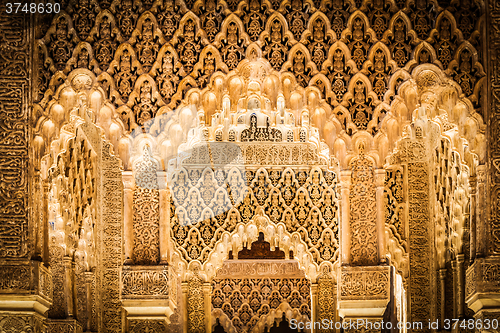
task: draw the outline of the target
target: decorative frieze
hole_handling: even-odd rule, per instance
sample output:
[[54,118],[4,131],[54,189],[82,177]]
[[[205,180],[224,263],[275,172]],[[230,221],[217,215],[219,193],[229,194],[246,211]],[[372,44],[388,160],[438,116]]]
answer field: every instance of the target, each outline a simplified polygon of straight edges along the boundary
[[182,164],[186,166],[194,167],[198,166],[205,167],[209,165],[220,166],[242,166],[249,167],[253,166],[258,167],[265,165],[295,166],[304,165],[328,165],[327,160],[324,156],[320,156],[316,145],[312,143],[301,143],[297,142],[293,143],[276,143],[258,142],[260,144],[240,142],[236,143],[218,142],[212,142],[194,146],[189,152],[190,156],[183,160]]
[[49,319],[47,322],[48,328],[48,332],[53,333],[83,333],[83,330],[81,325],[77,320],[73,319],[63,319],[59,320],[53,319]]
[[166,325],[165,321],[161,320],[153,320],[148,319],[144,320],[129,320],[128,324],[129,328],[128,333],[142,333],[146,332],[151,333],[164,333],[166,329]]
[[10,266],[2,265],[2,269],[0,271],[0,290],[3,292],[7,292],[9,291],[18,293],[19,292],[29,292],[31,288],[30,281],[31,283],[31,271],[30,266]]
[[98,225],[99,229],[97,235],[97,243],[101,244],[98,256],[99,260],[98,264],[97,289],[100,294],[97,298],[98,302],[98,310],[101,314],[98,324],[98,332],[102,331],[112,333],[121,333],[123,325],[122,318],[122,308],[120,302],[120,267],[123,263],[122,250],[122,215],[123,187],[122,178],[119,160],[113,155],[110,143],[105,141],[102,145],[101,163],[98,167],[97,174],[101,175],[100,186],[98,192],[98,200],[102,200],[103,204],[100,208],[100,218],[103,223]]
[[341,274],[341,278],[339,286],[339,300],[383,300],[389,300],[390,294],[390,285],[391,281],[390,276],[390,267],[386,266],[375,266],[371,267],[342,267]]
[[490,307],[494,297],[490,296],[486,294],[491,294],[500,293],[500,260],[497,258],[477,258],[473,264],[467,269],[466,276],[466,301],[469,307],[475,311],[480,310],[483,306]]
[[431,253],[432,241],[432,231],[430,225],[429,194],[429,175],[428,164],[423,162],[413,162],[408,164],[409,214],[409,243],[410,265],[410,282],[409,286],[410,302],[410,308],[409,321],[420,322],[425,322],[431,317],[432,313],[431,307],[434,303],[433,299],[432,268]]
[[23,294],[27,295],[36,294],[48,301],[52,301],[52,275],[50,274],[50,270],[41,263],[37,261],[29,261],[25,260],[21,261],[0,262],[2,268],[0,271],[0,294]]
[[172,276],[171,267],[169,266],[123,266],[121,274],[122,287],[121,292],[121,297],[125,299],[138,298],[157,299],[170,298],[171,284],[177,282],[177,280],[171,281]]
[[381,320],[391,299],[391,284],[394,279],[392,275],[394,268],[391,266],[342,266],[340,269],[340,279],[337,285],[338,293],[338,303],[339,315],[346,320],[355,320],[359,318]]
[[[336,283],[329,269],[323,269],[322,274],[318,277],[317,282],[317,302],[316,306],[317,312],[317,316],[316,320],[322,322],[320,321],[326,320],[331,323],[337,322],[337,290]],[[324,333],[332,333],[336,331],[330,327],[327,329],[320,329],[319,332]]]
[[193,275],[190,279],[187,284],[187,324],[189,333],[202,333],[206,331],[205,324],[206,316],[210,314],[205,313],[205,304],[203,286],[203,280],[197,275]]
[[31,315],[11,313],[7,312],[2,312],[0,315],[0,332],[11,333],[25,332],[34,333],[50,333],[54,332],[58,333],[58,331],[54,331],[48,330],[44,320],[43,316],[36,314]]
[[242,261],[234,260],[228,260],[224,261],[222,267],[217,272],[217,278],[221,278],[221,279],[230,277],[233,278],[257,278],[266,277],[270,278],[287,276],[288,277],[298,277],[296,278],[304,277],[304,271],[300,269],[298,261],[294,260],[280,260],[276,262],[278,260],[252,260],[247,260]]
[[31,250],[35,239],[28,240],[29,227],[36,231],[35,226],[28,225],[28,192],[29,185],[28,178],[29,167],[28,148],[28,122],[29,71],[30,37],[29,15],[17,14],[8,14],[6,10],[2,10],[0,14],[0,48],[2,52],[0,59],[0,196],[0,257],[19,258],[26,258]]

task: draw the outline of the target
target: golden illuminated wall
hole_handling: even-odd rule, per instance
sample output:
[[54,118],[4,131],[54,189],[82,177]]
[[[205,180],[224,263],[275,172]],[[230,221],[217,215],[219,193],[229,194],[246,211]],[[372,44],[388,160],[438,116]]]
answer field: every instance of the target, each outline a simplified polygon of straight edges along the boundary
[[[60,14],[7,14],[2,6],[0,17],[0,153],[0,332],[159,332],[264,331],[282,320],[330,320],[337,322],[360,316],[368,321],[415,322],[451,318],[498,319],[500,234],[497,212],[498,162],[498,77],[497,68],[499,4],[492,0],[380,0],[268,1],[77,0],[62,1]],[[251,259],[259,247],[269,246],[275,259]]]

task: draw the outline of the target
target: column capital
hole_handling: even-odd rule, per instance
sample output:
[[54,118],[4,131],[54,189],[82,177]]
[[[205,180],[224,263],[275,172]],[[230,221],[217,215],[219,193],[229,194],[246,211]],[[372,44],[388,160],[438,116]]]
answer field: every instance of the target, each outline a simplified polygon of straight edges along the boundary
[[124,187],[124,191],[125,190],[133,189],[135,185],[134,176],[132,172],[133,171],[123,171],[122,174],[122,179]]
[[339,315],[345,318],[380,318],[383,316],[391,296],[391,266],[360,266],[358,267],[344,266],[341,269],[340,283],[338,285],[339,303]]
[[175,292],[171,289],[177,286],[171,281],[175,280],[173,270],[171,266],[163,265],[157,266],[123,266],[121,270],[121,279],[120,298],[122,301],[123,307],[127,312],[127,320],[134,320],[151,319],[164,321],[169,324],[169,318],[176,306],[176,301],[173,296]]
[[384,187],[385,185],[386,170],[384,169],[376,169],[375,172],[375,185],[378,187]]
[[52,304],[52,277],[50,269],[44,266],[42,262],[30,260],[2,261],[0,263],[0,311],[10,311],[14,309],[21,311],[33,311],[43,316],[49,309]]
[[341,187],[349,187],[351,182],[351,177],[352,171],[348,170],[345,170],[340,172],[340,178],[339,176]]
[[500,256],[499,256],[485,258],[477,258],[471,266],[467,269],[466,276],[466,302],[469,308],[470,308],[475,312],[485,309],[494,309],[499,310],[500,298]]
[[168,173],[164,171],[158,171],[157,174],[159,189],[162,190],[168,189]]

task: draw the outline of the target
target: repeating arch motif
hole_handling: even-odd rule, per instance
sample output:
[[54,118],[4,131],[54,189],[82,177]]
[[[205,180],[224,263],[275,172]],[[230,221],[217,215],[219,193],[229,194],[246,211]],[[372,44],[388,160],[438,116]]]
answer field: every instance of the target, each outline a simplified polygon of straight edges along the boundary
[[[481,115],[481,96],[485,87],[482,79],[485,75],[479,38],[480,34],[482,3],[468,0],[463,7],[458,0],[443,4],[429,0],[408,2],[383,0],[357,1],[327,1],[323,3],[296,0],[270,1],[249,0],[237,3],[213,0],[201,1],[164,0],[157,4],[149,1],[115,1],[98,2],[79,1],[69,5],[56,17],[39,42],[37,55],[40,59],[38,73],[40,83],[37,94],[41,107],[45,108],[48,99],[44,94],[52,95],[62,80],[48,79],[55,76],[66,75],[73,69],[86,68],[101,76],[99,80],[106,86],[106,97],[111,98],[116,109],[127,102],[137,78],[142,75],[150,76],[161,95],[152,102],[152,109],[167,106],[164,112],[177,108],[190,88],[205,88],[217,71],[227,73],[248,57],[265,57],[276,71],[292,71],[302,87],[316,86],[333,109],[337,107],[348,92],[355,94],[358,85],[351,82],[358,71],[370,78],[371,90],[376,94],[379,101],[391,104],[396,93],[395,88],[401,81],[390,84],[390,79],[399,71],[409,73],[419,64],[434,63],[457,81],[463,94],[473,102],[474,109]],[[351,114],[334,112],[333,122],[345,123],[344,129],[349,136],[358,130],[358,125],[348,125],[345,119],[356,119],[355,109],[344,105]],[[136,127],[127,116],[121,119],[127,125],[126,131],[131,131]],[[84,28],[81,22],[91,22],[90,28]],[[380,123],[383,117],[377,117],[376,123]],[[380,42],[388,47],[379,47]]]
[[195,171],[182,168],[172,174],[171,218],[172,234],[177,249],[187,263],[193,261],[206,262],[216,243],[225,232],[233,233],[240,225],[244,225],[251,221],[259,210],[275,225],[283,224],[287,232],[291,234],[297,233],[307,245],[315,263],[319,265],[324,261],[333,263],[338,259],[339,241],[339,214],[337,184],[337,175],[333,172],[317,168],[301,171],[294,171],[290,168],[270,171],[264,168],[254,171],[245,171],[239,168],[232,168],[229,172],[208,168],[203,171],[194,185],[187,185],[187,176]]

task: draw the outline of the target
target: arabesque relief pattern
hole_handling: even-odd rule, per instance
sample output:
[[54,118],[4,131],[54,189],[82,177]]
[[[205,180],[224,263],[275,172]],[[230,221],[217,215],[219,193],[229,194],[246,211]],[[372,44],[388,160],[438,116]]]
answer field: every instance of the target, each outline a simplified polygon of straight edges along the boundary
[[[499,115],[500,109],[500,100],[498,96],[498,92],[500,88],[500,74],[497,67],[493,66],[491,70],[491,85],[489,86],[491,94],[491,110],[489,116],[489,134],[492,141],[489,151],[489,158],[491,162],[489,171],[492,176],[489,185],[488,183],[491,198],[490,207],[498,207],[498,195],[500,187],[500,174],[499,170],[500,166],[500,147],[497,140],[493,140],[499,132],[500,124],[500,119]],[[500,218],[498,210],[491,209],[491,225],[490,229],[491,235],[491,247],[488,253],[492,255],[500,253]],[[492,28],[489,32],[490,64],[492,65],[497,62],[499,58],[500,42],[500,34]],[[491,1],[489,4],[489,12],[491,16],[490,24],[498,24],[500,18],[499,1]]]
[[152,158],[146,146],[142,157],[135,165],[135,186],[133,199],[134,249],[134,263],[140,265],[151,265],[158,264],[160,259],[159,248],[159,194],[157,177],[156,172],[156,162]]
[[76,68],[87,68],[95,73],[118,112],[126,131],[132,131],[157,115],[176,108],[190,88],[205,88],[216,71],[228,72],[235,69],[240,62],[251,54],[267,59],[275,71],[291,71],[302,87],[316,86],[328,102],[342,128],[350,135],[359,130],[366,130],[375,135],[394,98],[396,88],[414,67],[423,63],[434,63],[452,77],[480,114],[485,78],[483,67],[481,30],[483,5],[474,1],[439,3],[430,0],[410,1],[377,0],[364,2],[350,1],[316,1],[288,0],[280,2],[252,0],[233,3],[213,0],[183,1],[164,0],[159,2],[83,1],[70,2],[40,33],[38,52],[39,101],[44,104],[43,92],[55,92],[58,82],[49,79],[58,71],[64,76]]
[[[232,249],[233,256],[257,238],[257,232],[266,227],[266,240],[300,264],[304,285],[319,292],[318,303],[311,306],[311,294],[299,289],[286,303],[306,317],[335,318],[336,302],[325,296],[340,291],[338,298],[388,297],[386,275],[337,273],[341,260],[341,227],[351,226],[348,265],[377,265],[380,260],[394,266],[408,295],[409,321],[426,321],[430,318],[471,318],[465,302],[482,291],[494,292],[499,262],[481,257],[497,254],[498,232],[494,200],[498,165],[494,140],[486,146],[486,137],[496,138],[496,106],[498,30],[491,29],[489,44],[483,39],[485,27],[498,21],[498,3],[481,1],[393,0],[337,1],[286,0],[282,1],[164,0],[73,0],[61,2],[62,11],[56,15],[35,15],[35,30],[24,16],[0,16],[1,36],[0,81],[4,83],[0,97],[0,150],[2,154],[0,228],[1,258],[33,259],[48,264],[37,292],[50,304],[47,321],[40,316],[0,315],[0,330],[123,332],[166,331],[187,319],[189,332],[204,332],[214,313],[207,312],[207,286],[219,287],[216,272]],[[173,325],[157,319],[122,319],[124,295],[167,297],[169,291],[154,287],[155,282],[175,279],[188,283],[183,296],[172,295]],[[123,171],[134,174],[132,236],[123,229]],[[245,304],[231,305],[233,326],[241,329],[269,326],[252,319],[251,291]],[[123,271],[124,243],[133,244],[130,273],[142,265],[157,266],[165,257],[172,261],[172,271],[147,269],[141,278]],[[16,262],[14,280],[0,284],[0,291],[26,293],[37,283],[27,285],[22,277],[34,278],[35,269],[24,270]],[[138,292],[122,286],[133,277],[144,282]],[[351,171],[349,188],[337,185],[342,171]],[[340,223],[343,199],[349,203],[347,225]],[[261,281],[247,281],[257,298],[265,295],[258,292]],[[228,276],[235,290],[244,291],[249,286]],[[270,282],[281,296],[285,278]],[[385,184],[375,184],[372,175],[379,175],[385,169]],[[171,188],[165,190],[157,174],[164,172]],[[222,327],[229,328],[228,319],[219,313]],[[375,293],[366,279],[376,277]],[[179,310],[182,297],[187,297],[186,308]],[[481,312],[476,317],[491,317],[491,313]],[[481,167],[490,159],[487,174]],[[281,319],[277,310],[271,321]],[[30,46],[35,56],[30,63]],[[361,141],[365,152],[357,151]],[[407,307],[399,302],[398,311]],[[364,223],[355,225],[358,216]]]
[[[2,258],[29,258],[35,246],[35,239],[28,239],[29,228],[37,229],[28,224],[29,213],[27,207],[30,200],[27,194],[30,185],[28,177],[29,166],[28,161],[28,106],[27,102],[30,88],[29,77],[29,59],[28,54],[30,49],[29,34],[29,18],[23,15],[9,15],[2,11],[0,18],[0,24],[2,32],[1,47],[3,51],[0,62],[0,152],[0,167],[0,181],[2,185],[0,189],[0,239],[1,247],[0,254]],[[38,181],[33,179],[33,185]]]
[[242,332],[263,331],[265,327],[270,328],[276,320],[281,319],[279,312],[285,310],[294,318],[301,321],[308,321],[311,317],[310,283],[298,266],[297,262],[287,262],[272,260],[252,260],[248,262],[244,261],[238,262],[226,262],[212,281],[212,294],[211,298],[213,318],[218,318],[226,332]]
[[350,243],[351,264],[355,265],[374,266],[378,260],[377,247],[376,220],[376,202],[373,161],[366,157],[362,151],[359,157],[355,157],[350,163],[351,175],[351,187],[349,195],[350,215],[351,245]]
[[295,172],[288,168],[282,171],[261,169],[243,172],[236,167],[226,172],[218,169],[214,176],[213,170],[209,168],[204,170],[200,178],[199,170],[190,170],[189,175],[187,169],[181,169],[174,175],[175,181],[172,192],[171,213],[172,237],[184,260],[188,261],[197,260],[203,263],[214,248],[217,241],[225,231],[231,233],[241,224],[246,224],[253,218],[258,209],[262,209],[274,224],[283,223],[289,233],[297,232],[308,245],[314,260],[319,264],[324,261],[336,262],[339,248],[337,195],[335,189],[336,181],[334,173],[317,168]]

